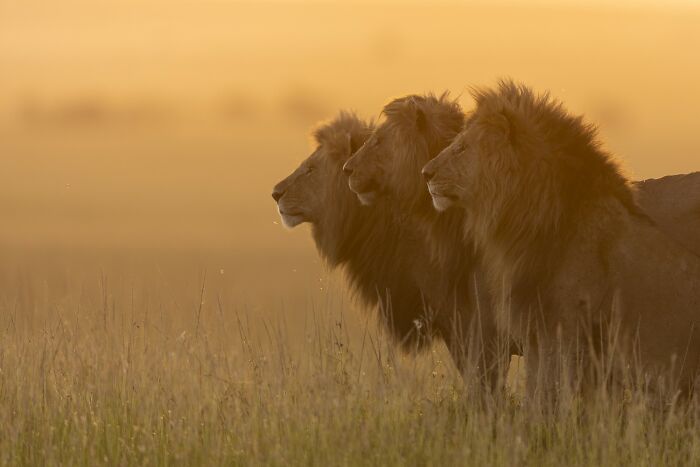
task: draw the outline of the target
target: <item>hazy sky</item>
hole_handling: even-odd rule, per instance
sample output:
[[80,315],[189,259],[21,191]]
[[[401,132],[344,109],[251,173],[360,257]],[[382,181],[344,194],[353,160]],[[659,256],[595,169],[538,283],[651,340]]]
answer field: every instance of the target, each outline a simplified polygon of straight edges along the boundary
[[[467,86],[492,84],[497,77],[510,76],[560,97],[572,111],[599,125],[605,146],[620,156],[637,179],[700,169],[696,109],[700,108],[700,27],[700,10],[678,7],[695,2],[642,1],[437,1],[418,0],[395,7],[396,1],[318,0],[315,5],[298,1],[150,0],[0,0],[0,155],[4,179],[0,187],[0,219],[7,228],[0,232],[0,244],[32,241],[77,244],[144,243],[239,244],[289,248],[270,196],[271,187],[288,173],[309,153],[309,129],[343,109],[353,109],[365,117],[375,116],[390,99],[411,93],[452,91],[466,109],[472,105]],[[302,231],[293,238],[308,243]]]
[[[409,3],[418,4],[455,4],[470,5],[481,4],[486,5],[503,4],[526,5],[588,5],[592,4],[616,6],[620,5],[633,6],[644,4],[664,5],[675,4],[689,6],[700,6],[700,1],[696,0],[262,0],[271,3],[279,2],[292,3],[384,3],[405,4]],[[242,0],[241,3],[260,3],[260,0]],[[226,2],[226,0],[208,0],[211,1]]]

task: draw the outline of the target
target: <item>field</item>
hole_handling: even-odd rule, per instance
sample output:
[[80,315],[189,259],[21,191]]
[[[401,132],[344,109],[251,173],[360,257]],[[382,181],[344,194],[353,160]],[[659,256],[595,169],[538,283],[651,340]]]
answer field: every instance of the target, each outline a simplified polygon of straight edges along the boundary
[[632,465],[700,465],[700,406],[658,405],[641,389],[598,393],[586,402],[573,395],[554,408],[522,403],[522,360],[512,359],[506,396],[492,397],[458,375],[442,342],[420,355],[401,354],[388,340],[373,315],[355,304],[340,273],[328,271],[317,257],[307,225],[290,231],[281,227],[270,192],[309,152],[309,129],[341,108],[355,109],[364,117],[376,117],[388,99],[413,92],[450,90],[469,109],[468,87],[511,75],[564,100],[568,107],[600,125],[607,148],[621,156],[636,179],[699,170],[696,109],[700,107],[699,10],[692,6],[589,6],[585,2],[556,7],[414,2],[399,9],[396,2],[268,2],[67,0],[60,5],[28,0],[0,4],[0,70],[0,108],[0,465]]
[[505,397],[488,397],[473,385],[465,385],[453,369],[445,349],[439,345],[417,358],[397,353],[371,318],[357,313],[332,278],[325,278],[298,303],[272,303],[262,308],[238,299],[235,282],[226,272],[234,260],[221,251],[180,256],[178,262],[168,253],[122,252],[116,255],[66,257],[46,250],[39,257],[6,255],[2,270],[0,381],[0,465],[615,465],[694,465],[700,458],[700,427],[697,407],[658,409],[643,392],[604,394],[583,406],[575,397],[553,410],[522,404],[517,386]]

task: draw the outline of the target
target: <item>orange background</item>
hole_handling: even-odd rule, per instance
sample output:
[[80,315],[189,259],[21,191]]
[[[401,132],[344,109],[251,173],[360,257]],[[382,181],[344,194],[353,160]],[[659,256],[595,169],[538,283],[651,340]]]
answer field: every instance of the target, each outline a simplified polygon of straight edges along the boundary
[[27,257],[40,264],[53,255],[95,259],[95,252],[122,258],[124,250],[141,260],[156,251],[232,275],[253,301],[259,291],[317,283],[321,270],[306,226],[290,232],[281,228],[270,192],[310,151],[309,130],[315,122],[333,116],[338,109],[356,109],[362,117],[376,116],[388,100],[408,93],[450,90],[469,109],[468,85],[489,85],[508,75],[554,95],[598,125],[608,148],[621,156],[636,179],[700,169],[700,143],[697,114],[700,107],[700,10],[691,3],[639,2],[493,3],[449,2],[278,2],[69,0],[58,2],[2,0],[0,8],[0,250],[30,270]]

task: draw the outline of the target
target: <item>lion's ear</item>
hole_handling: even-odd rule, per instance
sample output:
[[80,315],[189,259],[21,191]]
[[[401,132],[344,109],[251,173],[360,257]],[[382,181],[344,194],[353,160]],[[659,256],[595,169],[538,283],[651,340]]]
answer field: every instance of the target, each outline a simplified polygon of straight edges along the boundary
[[491,113],[482,119],[482,125],[486,126],[490,132],[496,136],[502,141],[507,142],[513,146],[517,145],[522,132],[516,115],[504,109],[500,111]]
[[395,100],[386,105],[383,111],[388,118],[400,123],[403,127],[412,130],[424,131],[427,127],[427,118],[422,104],[422,100],[417,96],[407,96],[407,97]]
[[411,97],[406,103],[406,113],[405,115],[409,121],[418,131],[422,132],[427,129],[427,117],[423,109],[420,104],[415,97]]
[[348,158],[358,151],[364,143],[364,139],[358,135],[349,132],[345,134],[344,140],[344,144],[342,154],[344,157]]

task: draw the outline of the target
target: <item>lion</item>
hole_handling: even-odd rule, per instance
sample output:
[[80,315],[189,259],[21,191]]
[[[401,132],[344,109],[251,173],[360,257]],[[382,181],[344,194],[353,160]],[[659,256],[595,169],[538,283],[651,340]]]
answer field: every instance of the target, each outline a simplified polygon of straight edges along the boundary
[[[464,115],[457,101],[449,99],[449,93],[445,92],[439,97],[429,94],[425,96],[411,95],[393,101],[383,109],[387,120],[346,163],[344,169],[348,177],[348,183],[363,204],[369,205],[382,196],[389,195],[400,213],[409,213],[426,235],[435,252],[448,257],[453,254],[455,248],[449,248],[449,238],[457,230],[461,230],[461,214],[455,209],[448,210],[449,215],[437,215],[433,207],[433,201],[419,172],[426,164],[454,139],[462,129]],[[665,233],[696,253],[700,254],[700,172],[690,174],[669,176],[658,179],[650,179],[634,182],[640,205],[658,224]],[[448,197],[435,196],[435,202],[449,207],[453,205]]]
[[[529,87],[502,80],[497,89],[474,90],[476,106],[458,137],[423,169],[434,204],[438,210],[458,206],[465,210],[464,231],[483,254],[489,286],[499,301],[495,309],[498,329],[529,345],[526,357],[527,372],[539,378],[528,378],[528,393],[534,396],[538,387],[551,394],[554,366],[574,360],[568,355],[593,360],[580,351],[584,341],[596,352],[635,357],[643,372],[662,381],[670,376],[684,392],[692,388],[700,363],[700,336],[695,328],[700,318],[700,257],[666,235],[638,203],[634,185],[622,172],[618,162],[602,149],[594,127],[564,110],[563,105],[546,94],[537,96]],[[597,342],[596,335],[617,336],[610,342]]]
[[[461,130],[464,122],[464,115],[458,103],[450,98],[447,92],[438,97],[433,95],[411,95],[391,101],[383,110],[385,120],[365,143],[344,165],[350,187],[364,205],[371,205],[379,200],[388,201],[394,206],[395,215],[404,220],[409,219],[414,230],[419,232],[428,243],[432,258],[438,262],[440,280],[434,282],[434,287],[423,287],[426,294],[437,309],[436,313],[448,314],[454,310],[457,322],[447,326],[452,329],[453,355],[463,354],[459,349],[467,344],[465,336],[477,309],[487,310],[492,299],[489,288],[484,284],[482,266],[471,248],[465,251],[462,247],[465,240],[462,234],[463,214],[462,209],[452,209],[439,215],[433,208],[431,197],[420,174],[421,168],[453,140]],[[687,226],[693,222],[683,211],[692,211],[687,195],[691,191],[686,180],[683,184],[678,180],[649,181],[640,182],[640,190],[648,193],[644,200],[645,205],[657,207],[669,204],[665,209],[654,209],[654,215],[676,232],[678,226]],[[488,377],[492,383],[501,380],[511,354],[522,354],[522,348],[515,342],[504,343],[505,339],[499,336],[487,315],[480,319],[480,340],[491,341],[488,358],[483,359],[482,365],[494,369]],[[694,229],[685,229],[685,243],[696,244],[700,253],[700,226]],[[697,195],[690,197],[700,209],[700,189]]]
[[[475,324],[456,316],[462,308],[449,302],[453,300],[459,303],[465,298],[450,295],[439,264],[432,258],[430,249],[409,222],[394,215],[396,208],[383,197],[370,206],[363,206],[348,186],[341,168],[351,154],[370,134],[373,126],[359,120],[353,114],[341,113],[336,119],[320,127],[315,133],[317,148],[292,174],[275,186],[272,196],[276,200],[283,223],[290,229],[302,223],[310,223],[314,240],[319,253],[330,267],[343,269],[352,289],[364,305],[378,309],[392,336],[407,350],[419,350],[435,339],[444,340],[458,369],[466,379],[476,373],[485,387],[492,387],[496,380],[484,370],[490,366],[465,356],[475,354],[477,350],[465,347],[463,337],[469,330],[466,326]],[[436,312],[449,308],[454,314]],[[456,325],[464,326],[460,331],[454,330]]]
[[[344,165],[349,187],[356,193],[360,202],[370,206],[380,202],[392,205],[393,217],[422,238],[429,255],[437,265],[436,280],[423,285],[424,294],[435,308],[435,313],[447,321],[453,347],[452,355],[471,353],[471,359],[478,362],[482,377],[488,378],[492,387],[503,380],[510,354],[520,352],[500,340],[486,310],[490,307],[491,298],[482,283],[481,263],[474,251],[459,250],[464,240],[461,233],[463,211],[456,209],[441,215],[435,212],[421,176],[421,168],[451,142],[461,130],[464,122],[464,115],[458,103],[450,98],[447,92],[439,96],[431,95],[410,95],[391,101],[382,111],[384,120],[362,146]],[[464,347],[469,347],[471,352],[463,352]],[[469,358],[464,354],[462,360]]]
[[388,194],[408,212],[434,218],[430,197],[426,191],[420,172],[422,167],[450,143],[460,132],[464,123],[464,113],[456,100],[451,100],[447,91],[438,97],[432,94],[422,95],[410,95],[393,100],[383,108],[382,113],[385,118],[363,145],[344,165],[344,170],[348,177],[348,184],[363,204],[372,204],[377,198]]
[[391,335],[406,348],[422,347],[426,342],[416,325],[423,319],[425,312],[421,291],[413,274],[413,264],[416,241],[410,235],[406,235],[397,224],[388,222],[387,206],[380,204],[371,208],[364,208],[349,189],[342,172],[342,167],[346,160],[370,136],[373,126],[349,112],[340,112],[335,119],[318,127],[313,134],[317,146],[311,155],[291,174],[274,187],[272,195],[277,204],[281,220],[286,227],[293,228],[302,223],[311,223],[314,243],[320,255],[329,267],[343,269],[353,292],[365,306],[379,309]]

